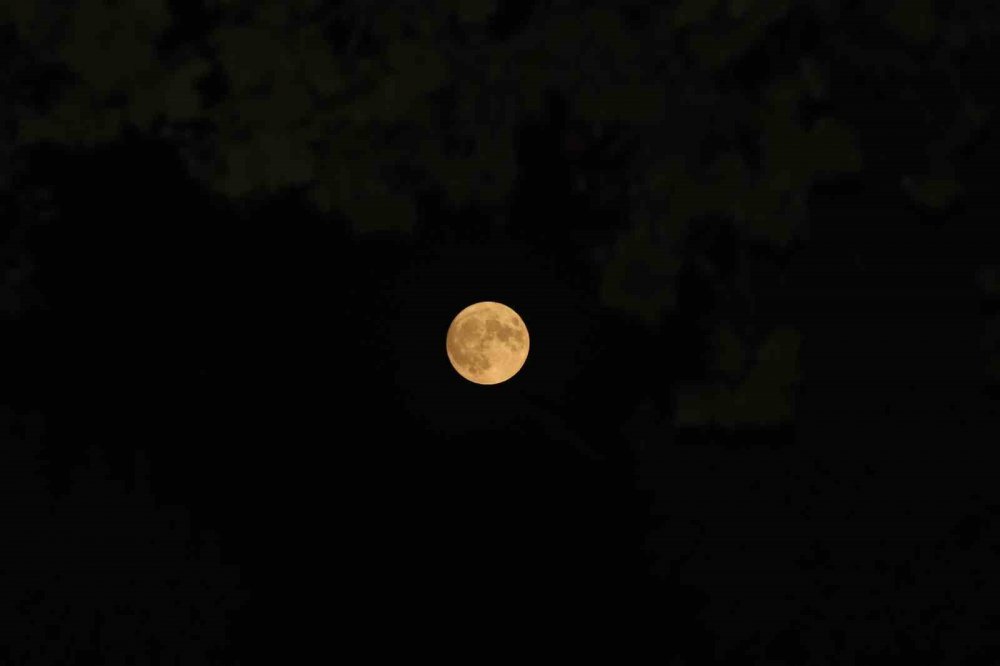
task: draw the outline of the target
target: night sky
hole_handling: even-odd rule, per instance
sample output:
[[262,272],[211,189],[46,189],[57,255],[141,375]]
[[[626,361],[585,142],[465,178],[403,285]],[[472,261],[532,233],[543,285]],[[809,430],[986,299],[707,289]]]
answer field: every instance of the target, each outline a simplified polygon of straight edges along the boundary
[[[1000,664],[1000,497],[995,449],[1000,438],[1000,245],[996,68],[1000,12],[994,2],[719,0],[628,2],[460,0],[429,1],[13,0],[0,4],[0,657],[2,665],[370,663],[595,660],[599,663],[720,664]],[[459,310],[484,299],[513,306],[530,329],[532,350],[522,371],[502,385],[478,386],[459,377],[445,355],[445,332]]]

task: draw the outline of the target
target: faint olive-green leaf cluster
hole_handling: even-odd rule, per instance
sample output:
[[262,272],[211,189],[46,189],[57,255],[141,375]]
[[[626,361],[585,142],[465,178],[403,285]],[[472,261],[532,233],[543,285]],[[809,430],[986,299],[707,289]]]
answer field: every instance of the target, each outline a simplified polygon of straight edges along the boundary
[[31,257],[25,249],[16,245],[7,245],[0,254],[0,320],[15,319],[22,315],[26,307],[26,302],[35,296],[31,281],[32,275],[35,271],[35,267]]
[[901,35],[911,40],[921,43],[931,40],[935,35],[938,29],[938,21],[934,0],[897,0],[891,3],[886,3],[889,8],[884,17],[885,24]]
[[[415,189],[440,186],[455,205],[498,203],[509,193],[514,175],[513,133],[527,111],[540,109],[542,93],[568,71],[577,71],[581,44],[563,38],[555,50],[542,29],[508,43],[488,42],[481,33],[495,6],[492,2],[451,2],[429,8],[420,3],[367,4],[343,2],[336,19],[354,27],[342,43],[331,43],[322,21],[312,20],[321,10],[320,3],[304,1],[255,8],[230,2],[218,3],[224,19],[202,45],[165,56],[154,49],[172,19],[163,2],[123,5],[99,0],[84,0],[45,17],[11,7],[5,16],[28,43],[47,49],[74,74],[74,81],[44,114],[26,109],[20,118],[19,137],[22,143],[51,142],[83,146],[116,140],[130,126],[148,132],[167,123],[163,133],[181,141],[180,150],[191,157],[193,169],[219,190],[235,198],[301,186],[321,209],[343,211],[362,229],[406,229],[412,221]],[[655,116],[657,91],[640,85],[596,96],[595,113],[604,98],[616,99],[618,109],[631,109],[650,95]],[[205,107],[196,87],[216,67],[229,88],[219,103]],[[211,122],[211,149],[185,144],[184,124],[194,120]],[[452,16],[472,32],[472,44],[458,45],[448,34]],[[578,39],[591,39],[604,25],[603,16],[590,16]],[[577,25],[576,16],[566,15],[563,26]],[[213,159],[201,163],[195,154],[210,154]],[[549,66],[538,66],[537,57],[549,60]]]
[[[105,0],[87,0],[71,5],[54,5],[48,17],[10,8],[3,16],[27,43],[46,50],[72,73],[73,81],[44,113],[26,108],[20,118],[19,139],[24,144],[47,142],[85,146],[117,140],[129,127],[174,139],[195,173],[223,193],[236,198],[268,194],[287,188],[301,188],[322,209],[343,212],[362,230],[405,229],[412,223],[417,190],[439,188],[455,206],[501,204],[510,193],[515,173],[514,136],[527,116],[540,112],[546,89],[561,89],[593,123],[640,123],[654,128],[663,121],[665,90],[655,72],[642,66],[648,53],[611,10],[552,9],[507,41],[492,39],[486,33],[494,2],[384,3],[343,2],[331,10],[313,0],[265,5],[219,1],[211,6],[221,14],[220,24],[201,41],[165,53],[157,48],[174,20],[164,1],[125,5]],[[199,88],[210,74],[225,82],[225,95],[207,105]],[[204,133],[188,132],[188,126],[207,122],[211,129],[206,147]],[[454,20],[466,31],[460,39],[453,34]],[[331,38],[332,24],[349,27]]]
[[637,316],[651,327],[656,325],[662,312],[673,307],[676,301],[675,276],[680,266],[680,259],[671,249],[668,235],[651,224],[638,224],[619,238],[605,267],[601,289],[601,296],[604,301]]
[[[760,164],[752,165],[736,145],[699,164],[698,146],[687,146],[684,139],[669,131],[650,138],[643,148],[647,162],[634,186],[632,207],[635,224],[655,226],[668,241],[660,243],[655,254],[616,257],[609,265],[606,281],[620,282],[623,264],[676,263],[676,259],[662,258],[657,253],[678,253],[676,241],[696,218],[709,215],[729,218],[746,238],[765,241],[781,248],[793,241],[807,215],[809,194],[814,185],[826,178],[859,172],[862,166],[861,151],[854,130],[831,117],[822,117],[805,127],[799,113],[803,101],[824,99],[828,92],[824,75],[815,61],[803,60],[795,75],[778,79],[764,88],[760,107],[717,111],[722,104],[722,95],[692,96],[690,105],[705,104],[704,114],[719,113],[731,124],[744,117],[752,122],[760,134]],[[606,301],[612,305],[637,312],[635,300],[625,297],[621,289],[605,289]],[[678,129],[698,137],[713,130],[694,117]],[[647,299],[641,316],[654,321],[675,301],[663,298],[655,302],[663,308],[658,312],[651,310]],[[617,245],[617,252],[632,252],[628,242]],[[643,269],[654,274],[654,265]]]
[[[494,72],[501,85],[478,81],[488,48],[476,46],[464,49],[448,42],[446,31],[451,16],[476,31],[492,12],[492,2],[447,3],[432,11],[418,2],[375,6],[358,2],[341,3],[332,17],[321,3],[305,0],[262,7],[233,2],[213,3],[223,16],[219,26],[201,42],[165,53],[156,48],[171,27],[172,16],[163,2],[133,4],[88,0],[54,7],[48,16],[9,7],[0,19],[15,26],[21,40],[68,68],[73,80],[48,109],[22,109],[17,137],[23,146],[41,142],[85,146],[114,141],[128,129],[159,133],[177,142],[196,173],[229,197],[265,195],[291,187],[302,188],[320,208],[344,212],[362,229],[407,228],[413,217],[413,194],[418,187],[442,187],[456,204],[499,201],[509,191],[514,172],[513,131],[519,103],[510,83],[518,78],[517,70]],[[199,88],[214,71],[224,83],[226,93],[216,103],[206,104]],[[207,122],[212,129],[208,146],[187,127]],[[343,40],[326,33],[332,20],[352,27]],[[456,94],[447,100],[431,96],[451,86]]]
[[[20,140],[26,144],[41,141],[88,145],[117,139],[126,128],[160,132],[178,143],[194,171],[217,189],[233,197],[267,194],[289,187],[302,189],[321,209],[342,211],[362,230],[405,229],[412,223],[416,191],[438,187],[454,205],[499,205],[509,196],[515,175],[514,137],[521,122],[540,111],[546,90],[561,90],[580,120],[594,127],[626,126],[648,138],[638,161],[650,167],[636,191],[660,188],[664,175],[690,172],[690,163],[677,168],[671,154],[691,160],[697,137],[709,129],[699,118],[722,104],[711,78],[677,70],[675,53],[680,39],[695,58],[716,67],[740,54],[788,11],[787,1],[747,0],[727,6],[728,21],[714,21],[712,3],[687,3],[654,11],[644,26],[626,22],[616,9],[553,6],[537,12],[526,28],[504,40],[490,38],[486,27],[496,8],[494,2],[388,3],[342,2],[332,10],[315,0],[264,5],[236,2],[213,3],[221,22],[201,41],[164,53],[156,47],[172,26],[173,16],[163,0],[126,6],[106,0],[87,0],[71,5],[53,5],[50,17],[9,8],[4,16],[24,40],[66,66],[76,77],[46,113],[25,110],[20,120]],[[754,232],[781,244],[791,237],[810,182],[821,174],[856,170],[861,160],[850,130],[829,118],[802,129],[795,112],[799,97],[822,94],[824,76],[814,63],[797,79],[778,82],[758,120],[768,161],[758,173],[748,168],[739,154],[726,155],[703,173],[692,173],[693,188],[673,187],[668,207],[646,206],[654,224],[681,225],[700,210],[729,211]],[[225,82],[227,92],[215,104],[205,104],[198,87],[213,73]],[[206,147],[203,133],[194,138],[187,126],[207,121],[212,130]],[[455,20],[464,28],[462,38],[454,37]],[[331,24],[348,27],[331,37]]]
[[713,425],[729,428],[752,426],[774,426],[788,422],[793,416],[795,390],[799,377],[800,332],[790,327],[776,327],[758,345],[753,345],[731,327],[723,326],[716,331],[714,342],[716,365],[714,372],[715,383],[680,386],[676,392],[676,423],[680,426],[696,426]]
[[[767,28],[786,14],[792,3],[787,0],[733,0],[729,2],[686,0],[676,8],[674,15],[674,26],[688,29],[690,49],[700,63],[711,69],[718,69],[737,58],[762,39]],[[721,15],[726,18],[720,20],[714,20]]]
[[961,191],[961,185],[955,178],[947,177],[919,176],[903,176],[901,183],[903,190],[915,201],[928,208],[935,209],[943,209],[950,205],[959,195]]
[[1000,265],[994,266],[982,266],[977,273],[977,281],[981,290],[987,299],[996,300],[1000,300]]
[[[77,83],[65,89],[60,99],[42,114],[25,108],[19,118],[19,140],[25,143],[48,141],[71,145],[90,145],[117,139],[130,121],[141,118],[150,107],[184,106],[183,96],[200,72],[189,63],[180,63],[180,67],[168,70],[155,62],[155,43],[169,24],[170,18],[165,3],[154,0],[142,3],[113,4],[99,0],[82,0],[78,3],[39,5],[34,12],[25,8],[32,3],[12,3],[0,20],[12,21],[22,42],[36,49],[44,60],[65,66],[75,76]],[[172,92],[182,94],[176,100]]]

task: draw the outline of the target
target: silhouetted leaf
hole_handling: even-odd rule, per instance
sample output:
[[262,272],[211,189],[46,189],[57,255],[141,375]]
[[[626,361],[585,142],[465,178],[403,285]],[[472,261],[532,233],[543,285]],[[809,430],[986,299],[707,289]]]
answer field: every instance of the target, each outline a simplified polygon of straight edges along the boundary
[[[758,348],[755,362],[746,374],[733,385],[721,380],[715,384],[698,384],[678,387],[676,394],[676,421],[679,426],[716,425],[727,427],[779,425],[793,418],[794,388],[798,380],[798,361],[801,336],[796,330],[781,326],[770,333]],[[716,349],[717,367],[725,377],[732,377],[733,370],[739,366],[735,351],[741,343],[731,329],[723,328],[718,333]]]
[[937,20],[934,0],[897,0],[886,15],[886,21],[888,25],[901,34],[911,39],[922,42],[930,40],[935,34],[937,30]]
[[747,190],[739,204],[737,223],[749,237],[762,238],[780,247],[790,242],[800,220],[792,211],[783,209],[783,203],[791,191],[790,174],[786,171],[765,172],[769,177],[765,180],[761,180],[755,183]]
[[674,276],[680,264],[679,260],[662,240],[651,237],[648,223],[638,225],[621,236],[604,271],[601,290],[602,300],[607,304],[638,316],[649,325],[655,325],[664,312],[673,306],[676,300],[674,285]]
[[478,23],[486,21],[493,13],[496,7],[496,0],[462,0],[456,3],[458,16],[461,21],[468,23]]
[[157,67],[154,51],[155,38],[168,26],[169,14],[164,3],[154,0],[148,3],[125,5],[112,4],[103,0],[85,0],[75,4],[60,50],[60,56],[81,78],[83,83],[100,97],[122,88],[127,91]]
[[370,232],[381,231],[408,232],[412,226],[415,214],[412,201],[409,197],[389,192],[385,192],[380,195],[376,192],[369,196],[359,196],[341,204],[340,209],[344,211],[360,231]]
[[141,128],[149,128],[157,118],[163,118],[169,122],[178,122],[194,119],[202,112],[200,95],[197,89],[197,82],[208,73],[209,66],[207,61],[200,59],[190,59],[176,67],[163,78],[143,87],[137,87],[129,102],[128,115],[130,120]]
[[666,122],[665,111],[665,90],[662,84],[653,83],[649,84],[629,84],[609,85],[598,88],[584,88],[577,97],[581,114],[588,120],[597,123],[605,123],[626,122],[641,126]]
[[715,342],[718,367],[724,377],[737,378],[743,373],[745,358],[742,340],[730,326],[723,326],[718,329]]
[[673,25],[678,28],[689,26],[704,21],[710,17],[719,0],[682,0],[673,11]]
[[977,280],[982,291],[989,297],[995,298],[1000,297],[1000,266],[983,266],[977,273]]
[[703,64],[713,69],[719,68],[741,56],[763,37],[769,25],[782,18],[790,6],[789,0],[750,0],[750,8],[736,6],[742,18],[728,24],[723,28],[713,27],[693,35],[691,39],[691,50]]
[[910,197],[919,203],[930,208],[944,208],[951,204],[961,192],[961,187],[957,180],[951,178],[911,176],[905,176],[902,180],[902,187]]
[[806,148],[811,153],[809,157],[817,173],[824,174],[855,173],[862,168],[862,159],[855,132],[844,124],[829,118],[818,120],[808,134]]

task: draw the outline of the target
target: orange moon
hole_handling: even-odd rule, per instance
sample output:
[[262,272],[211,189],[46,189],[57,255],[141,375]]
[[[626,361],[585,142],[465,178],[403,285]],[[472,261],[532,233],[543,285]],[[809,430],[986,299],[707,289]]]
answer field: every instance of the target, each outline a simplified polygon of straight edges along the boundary
[[518,373],[524,364],[529,350],[529,336],[527,328],[520,316],[511,308],[498,302],[484,301],[466,307],[454,318],[447,332],[446,351],[452,366],[464,378],[477,384],[492,385],[506,381]]

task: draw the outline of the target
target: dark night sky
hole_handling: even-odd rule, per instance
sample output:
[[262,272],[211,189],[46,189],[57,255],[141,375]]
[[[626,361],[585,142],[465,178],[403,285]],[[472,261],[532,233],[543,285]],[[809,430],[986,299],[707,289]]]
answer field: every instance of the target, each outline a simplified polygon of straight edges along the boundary
[[[643,2],[243,2],[223,0],[35,2],[0,7],[0,332],[0,662],[14,664],[252,664],[350,652],[478,662],[490,655],[622,653],[641,650],[664,664],[996,664],[999,660],[1000,508],[993,451],[1000,434],[1000,233],[996,224],[997,103],[991,57],[1000,15],[990,3],[907,1],[875,10],[864,3],[778,0]],[[463,381],[448,364],[443,337],[455,313],[476,300],[499,300],[518,310],[532,332],[529,362],[512,381],[486,388]]]

